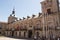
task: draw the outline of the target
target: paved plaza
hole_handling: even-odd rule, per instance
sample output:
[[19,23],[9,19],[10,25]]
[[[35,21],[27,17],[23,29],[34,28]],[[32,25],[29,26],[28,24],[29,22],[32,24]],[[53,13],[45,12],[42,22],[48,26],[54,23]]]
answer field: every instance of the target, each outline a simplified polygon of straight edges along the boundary
[[17,39],[6,37],[0,37],[0,40],[19,40],[21,39]]
[[0,40],[33,40],[31,39],[21,39],[11,38],[2,36],[1,38],[0,36]]

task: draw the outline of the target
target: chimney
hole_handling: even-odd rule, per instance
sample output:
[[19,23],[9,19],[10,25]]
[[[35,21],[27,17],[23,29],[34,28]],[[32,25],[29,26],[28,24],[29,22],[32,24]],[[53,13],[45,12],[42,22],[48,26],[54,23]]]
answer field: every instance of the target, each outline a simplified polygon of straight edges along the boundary
[[33,14],[32,17],[33,18],[36,16]]
[[19,20],[22,20],[20,17]]
[[26,17],[23,17],[23,21],[25,18]]
[[31,17],[29,16],[27,16],[27,19]]
[[15,13],[14,16],[15,18]]
[[18,20],[19,19],[15,20],[18,21]]
[[12,16],[12,14],[9,15]]
[[39,12],[39,16],[38,14],[39,18],[42,13]]

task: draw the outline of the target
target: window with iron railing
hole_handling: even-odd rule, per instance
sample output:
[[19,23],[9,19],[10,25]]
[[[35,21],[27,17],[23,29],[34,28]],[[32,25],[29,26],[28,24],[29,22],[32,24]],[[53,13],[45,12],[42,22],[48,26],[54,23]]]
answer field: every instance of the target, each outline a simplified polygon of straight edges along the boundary
[[48,31],[49,30],[54,30],[56,29],[52,26],[47,26],[43,28]]
[[11,30],[7,28],[4,30],[8,31]]
[[34,30],[38,30],[42,31],[42,27],[36,26],[35,25]]
[[19,29],[22,30],[27,30],[27,27],[25,26],[23,26]]
[[15,28],[16,31],[20,30],[20,27],[18,25],[17,28]]
[[60,27],[55,27],[55,30],[60,30]]
[[48,26],[48,30],[53,30],[55,28],[49,27]]

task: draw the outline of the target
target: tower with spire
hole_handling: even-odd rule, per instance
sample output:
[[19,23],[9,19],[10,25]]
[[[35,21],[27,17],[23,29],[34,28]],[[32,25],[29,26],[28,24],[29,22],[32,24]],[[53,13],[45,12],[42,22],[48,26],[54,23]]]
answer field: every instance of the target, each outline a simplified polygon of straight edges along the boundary
[[15,9],[13,7],[12,16],[15,16]]
[[15,16],[15,10],[14,7],[11,15],[10,13],[10,16],[8,18],[8,23],[12,23],[16,21],[17,19]]

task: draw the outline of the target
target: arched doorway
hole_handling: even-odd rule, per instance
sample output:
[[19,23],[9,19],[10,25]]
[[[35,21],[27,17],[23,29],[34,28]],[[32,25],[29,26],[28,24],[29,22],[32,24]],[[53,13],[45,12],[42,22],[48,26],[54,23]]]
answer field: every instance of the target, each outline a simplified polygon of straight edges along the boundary
[[1,31],[0,30],[0,35],[2,35]]
[[28,38],[32,38],[32,30],[28,30]]
[[56,37],[56,40],[60,40],[60,37]]
[[11,33],[12,37],[14,36],[14,32],[15,30],[16,29],[12,28],[12,35]]
[[1,31],[0,33],[1,35]]
[[36,32],[36,34],[37,40],[39,36],[39,32]]

